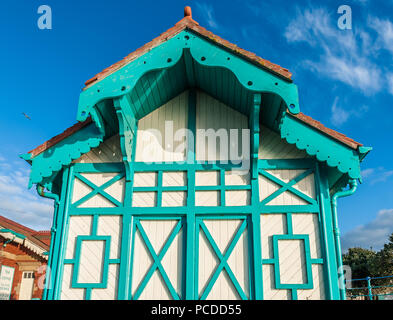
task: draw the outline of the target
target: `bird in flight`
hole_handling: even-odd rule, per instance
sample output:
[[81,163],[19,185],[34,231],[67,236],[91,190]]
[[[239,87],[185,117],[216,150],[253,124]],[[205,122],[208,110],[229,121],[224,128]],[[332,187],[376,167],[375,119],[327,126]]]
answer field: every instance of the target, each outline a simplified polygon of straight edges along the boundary
[[31,119],[26,113],[22,113],[27,119],[31,120]]

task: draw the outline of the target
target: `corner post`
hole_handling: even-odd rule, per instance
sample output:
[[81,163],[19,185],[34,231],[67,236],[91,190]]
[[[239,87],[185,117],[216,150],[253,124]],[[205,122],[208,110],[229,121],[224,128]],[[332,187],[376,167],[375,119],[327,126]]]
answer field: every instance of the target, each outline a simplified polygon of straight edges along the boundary
[[263,300],[263,287],[262,266],[260,224],[259,199],[258,172],[258,153],[260,141],[259,142],[260,131],[259,118],[261,102],[261,93],[255,93],[253,104],[249,118],[249,126],[251,131],[250,140],[250,165],[251,187],[252,187],[251,194],[251,200],[252,212],[251,216],[252,236],[253,269],[253,277],[254,281],[252,281],[254,287],[251,291],[254,295],[251,299],[259,300]]

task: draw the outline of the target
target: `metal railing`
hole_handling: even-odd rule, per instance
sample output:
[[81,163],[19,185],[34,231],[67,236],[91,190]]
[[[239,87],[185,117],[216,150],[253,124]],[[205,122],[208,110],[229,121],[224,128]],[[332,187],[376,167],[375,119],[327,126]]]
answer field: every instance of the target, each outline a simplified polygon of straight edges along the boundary
[[[368,277],[356,279],[346,280],[347,299],[355,299],[357,298],[371,300],[381,300],[385,298],[383,297],[389,296],[393,296],[393,275],[388,276],[376,277]],[[372,285],[371,281],[377,282],[382,279],[387,279],[391,278],[390,284],[378,285]],[[359,287],[351,287],[352,282],[356,282],[357,281],[365,281],[367,285]],[[390,293],[385,293],[385,289],[390,290],[387,288],[392,288]]]

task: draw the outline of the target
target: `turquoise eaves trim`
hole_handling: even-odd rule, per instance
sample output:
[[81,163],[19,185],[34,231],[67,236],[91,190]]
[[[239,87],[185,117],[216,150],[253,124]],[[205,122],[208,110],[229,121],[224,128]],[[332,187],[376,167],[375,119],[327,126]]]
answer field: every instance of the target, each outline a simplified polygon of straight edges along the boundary
[[23,240],[24,239],[27,237],[21,234],[17,233],[14,231],[10,229],[0,229],[0,233],[9,233],[16,237],[17,237]]
[[280,127],[281,138],[285,139],[290,144],[295,144],[298,149],[306,151],[308,155],[316,157],[318,161],[326,162],[328,166],[337,168],[342,173],[347,173],[351,179],[361,179],[360,166],[360,155],[359,151],[353,149],[337,141],[301,122],[287,113],[285,113],[282,119]]
[[29,183],[29,188],[34,184],[41,184],[44,179],[51,177],[58,172],[65,166],[69,165],[73,160],[77,159],[94,148],[100,145],[104,138],[103,133],[93,124],[91,124],[78,131],[60,142],[54,146],[50,148],[33,158],[32,159],[28,158],[29,154],[20,156],[24,159],[32,160],[32,165]]
[[106,99],[117,98],[126,94],[130,93],[140,78],[149,72],[157,70],[161,70],[173,67],[182,58],[184,50],[189,50],[192,58],[200,65],[207,67],[223,68],[229,70],[234,74],[241,85],[248,90],[259,93],[266,92],[272,93],[281,97],[289,109],[291,113],[296,114],[300,112],[297,86],[293,83],[285,80],[258,67],[235,54],[222,48],[213,42],[207,40],[190,30],[183,30],[183,31],[154,48],[93,85],[87,88],[80,94],[77,117],[77,121],[82,121],[92,114],[97,103]]

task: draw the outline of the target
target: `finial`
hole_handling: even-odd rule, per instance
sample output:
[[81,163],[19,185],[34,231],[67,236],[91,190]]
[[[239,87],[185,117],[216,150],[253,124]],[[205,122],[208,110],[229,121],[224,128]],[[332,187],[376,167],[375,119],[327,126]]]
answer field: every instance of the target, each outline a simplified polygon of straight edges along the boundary
[[192,11],[190,6],[186,6],[184,9],[184,17],[188,17],[192,18]]

